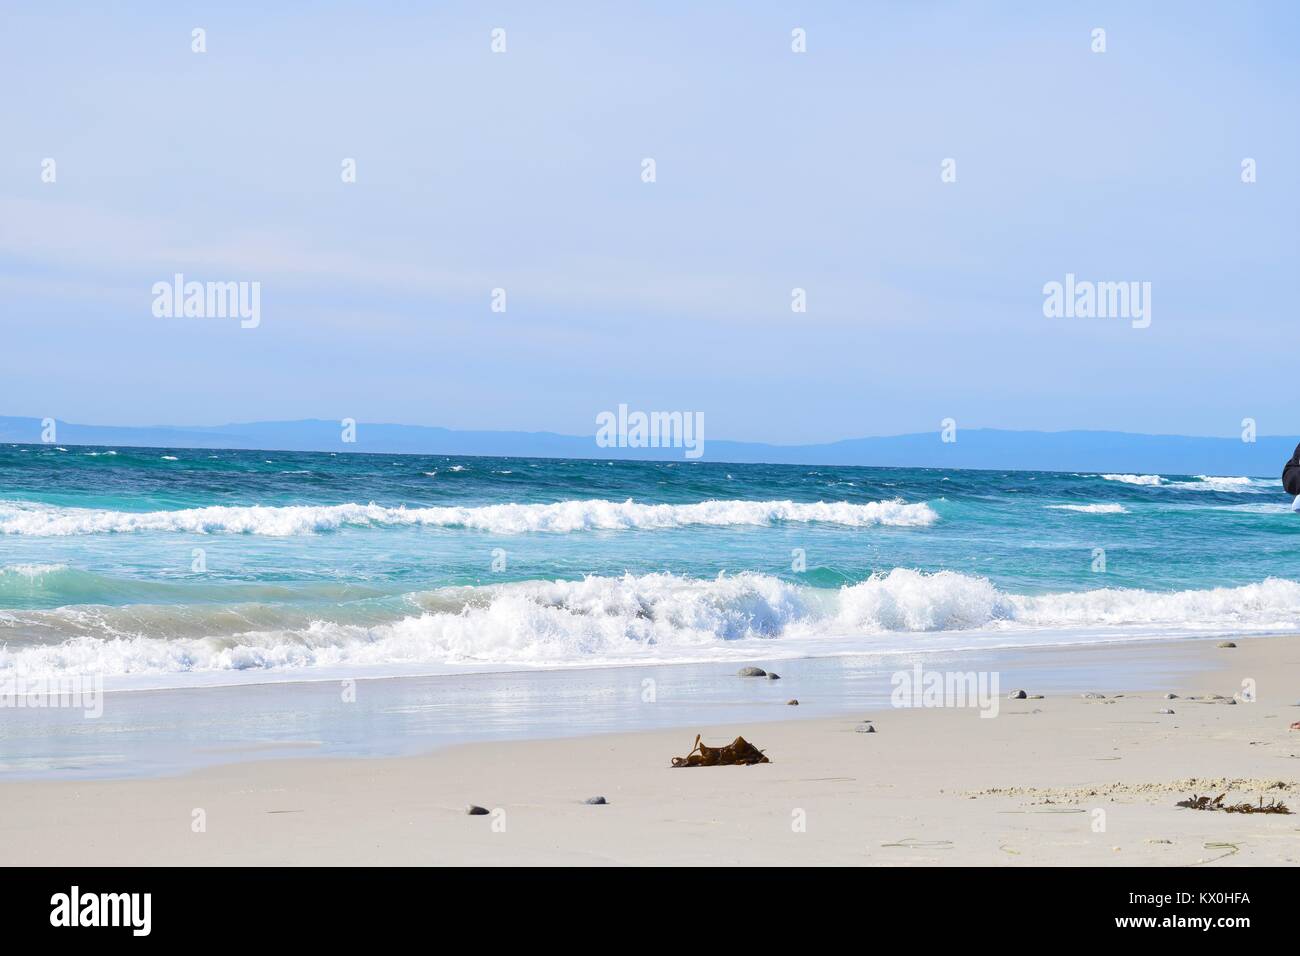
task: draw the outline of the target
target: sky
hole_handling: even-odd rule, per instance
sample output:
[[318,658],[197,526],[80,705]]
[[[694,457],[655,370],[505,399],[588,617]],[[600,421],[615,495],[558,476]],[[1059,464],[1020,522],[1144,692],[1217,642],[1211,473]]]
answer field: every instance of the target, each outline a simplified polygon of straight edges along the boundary
[[[712,438],[791,443],[936,430],[947,417],[966,427],[1235,435],[1250,416],[1261,434],[1297,433],[1295,315],[1300,213],[1300,6],[1293,3],[563,2],[558,3],[74,4],[5,5],[0,40],[0,413],[100,424],[173,425],[307,418],[592,434],[603,409],[703,411]],[[154,316],[152,286],[180,272],[189,280],[260,282],[260,322]],[[1151,321],[1045,317],[1043,286],[1070,273],[1083,280],[1151,283]],[[807,312],[791,311],[794,288],[806,290]],[[1256,182],[1242,183],[1242,160],[1255,160]],[[793,30],[805,30],[806,53],[792,51]],[[491,310],[496,288],[506,289],[506,312]],[[205,30],[206,52],[192,51],[194,28]],[[356,160],[356,182],[341,177],[344,159]]]

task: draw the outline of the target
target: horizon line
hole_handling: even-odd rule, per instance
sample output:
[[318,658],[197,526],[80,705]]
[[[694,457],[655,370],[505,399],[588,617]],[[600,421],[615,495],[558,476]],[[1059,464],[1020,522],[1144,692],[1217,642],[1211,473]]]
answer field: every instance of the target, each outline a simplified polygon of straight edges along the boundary
[[[194,424],[176,425],[154,424],[99,424],[48,416],[0,415],[0,421],[17,420],[40,422],[49,417],[55,424],[82,428],[164,432],[211,431],[224,429],[273,425],[326,424],[336,427],[348,419],[321,418],[280,418],[222,422],[209,425]],[[1017,428],[995,425],[957,425],[959,432],[998,432],[1027,435],[1058,435],[1075,433],[1157,438],[1171,438],[1213,441],[1240,440],[1237,436],[1133,431],[1116,428],[1074,426],[1056,429]],[[588,434],[577,434],[546,429],[531,429],[504,427],[460,427],[388,421],[354,421],[356,426],[421,429],[467,434],[532,435],[580,440],[595,439],[598,430]],[[846,442],[905,438],[942,433],[941,427],[930,431],[910,431],[850,436],[825,440],[788,443],[759,439],[711,438],[707,442],[742,445],[759,445],[786,450],[833,445]],[[1300,439],[1300,433],[1257,434],[1257,439]],[[161,446],[127,444],[119,447],[157,447]],[[8,442],[14,444],[42,444],[42,442]],[[73,441],[60,443],[83,445],[88,443]]]

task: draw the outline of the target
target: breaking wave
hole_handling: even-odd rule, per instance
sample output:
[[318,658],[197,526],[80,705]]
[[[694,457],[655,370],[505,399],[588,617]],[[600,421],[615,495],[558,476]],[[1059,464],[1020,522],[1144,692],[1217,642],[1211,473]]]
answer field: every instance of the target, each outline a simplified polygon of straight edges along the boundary
[[505,534],[536,532],[566,533],[594,530],[660,529],[694,526],[767,526],[782,522],[819,522],[851,527],[891,526],[918,527],[932,524],[939,516],[928,504],[894,500],[869,503],[717,500],[688,504],[653,504],[592,499],[542,504],[511,503],[470,507],[386,507],[375,504],[272,506],[217,506],[168,511],[136,512],[59,507],[18,501],[0,502],[0,534],[47,536],[143,532],[232,533],[273,536],[292,536],[334,531],[347,527],[406,527],[417,526],[470,529]]
[[1111,474],[1104,474],[1097,476],[1105,480],[1141,486],[1158,486],[1165,483],[1165,479],[1158,475]]
[[1276,578],[1245,586],[1169,592],[1119,588],[1028,596],[1005,593],[985,578],[957,573],[896,569],[841,588],[813,588],[753,572],[700,580],[666,573],[446,588],[404,595],[400,607],[375,610],[360,602],[333,606],[330,614],[272,605],[83,607],[0,612],[0,675],[65,673],[123,675],[277,671],[330,667],[485,664],[530,667],[727,659],[728,653],[857,653],[919,649],[941,632],[993,633],[1004,644],[1034,643],[1043,632],[1064,643],[1090,629],[1124,628],[1126,634],[1296,632],[1300,612],[1300,583]]
[[1170,487],[1188,490],[1209,491],[1223,493],[1257,493],[1276,492],[1281,486],[1281,479],[1265,479],[1235,476],[1217,476],[1197,475],[1193,481],[1173,482]]

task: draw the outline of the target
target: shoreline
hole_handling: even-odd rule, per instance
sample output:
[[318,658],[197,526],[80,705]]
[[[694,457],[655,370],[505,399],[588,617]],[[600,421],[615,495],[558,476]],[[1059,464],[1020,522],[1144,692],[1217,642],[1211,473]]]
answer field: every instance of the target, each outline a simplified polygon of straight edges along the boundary
[[[244,688],[281,687],[336,683],[347,680],[364,683],[474,677],[501,677],[553,673],[581,673],[668,668],[742,667],[754,661],[767,661],[774,666],[841,659],[889,659],[914,656],[971,655],[1008,655],[1090,648],[1104,649],[1122,646],[1195,643],[1233,639],[1300,638],[1300,630],[1266,629],[1253,632],[1227,626],[1201,631],[1178,629],[1150,631],[1110,625],[1078,629],[1078,634],[1043,629],[1052,639],[1029,643],[977,643],[933,644],[876,651],[860,649],[834,651],[826,642],[810,641],[807,653],[797,653],[790,647],[767,648],[754,644],[733,649],[728,657],[672,660],[644,659],[617,661],[545,663],[538,666],[496,662],[440,664],[362,665],[358,666],[326,665],[266,670],[186,672],[191,683],[152,683],[176,679],[176,674],[111,675],[104,677],[103,694],[173,693]],[[987,638],[997,633],[983,629],[910,633],[928,636]],[[783,652],[776,655],[762,653],[775,649]]]
[[[1170,678],[1202,666],[1197,648],[1208,641],[1165,639],[961,650],[927,647],[904,652],[795,658],[748,657],[722,662],[478,672],[405,677],[347,678],[107,692],[99,702],[102,715],[90,721],[76,708],[17,708],[0,711],[0,780],[170,776],[222,762],[230,754],[264,760],[280,749],[298,756],[381,757],[417,755],[447,746],[495,740],[560,738],[704,725],[832,716],[891,708],[892,676],[920,665],[954,671],[1014,675],[1045,690],[1066,691],[1090,680],[1120,690],[1161,689]],[[737,667],[756,663],[783,676],[779,681],[738,679]]]
[[[223,762],[177,775],[107,780],[7,780],[0,783],[0,830],[15,864],[495,864],[1222,865],[1300,863],[1300,732],[1287,729],[1300,715],[1300,643],[1282,638],[1241,638],[1232,650],[1195,640],[1113,650],[1111,664],[1145,677],[1162,668],[1173,691],[1093,686],[1096,648],[1075,648],[1073,664],[1041,699],[1007,700],[1005,695],[1035,671],[1023,663],[1003,672],[998,719],[982,719],[970,708],[883,709],[870,714],[876,733],[854,732],[864,717],[853,710],[761,720],[744,717],[634,731],[531,739],[498,739],[448,745],[418,755],[257,759]],[[670,769],[669,759],[688,752],[697,731],[715,746],[741,734],[767,752],[772,762],[758,766]],[[1296,815],[1226,814],[1176,808],[1175,801],[1221,787],[1236,801],[1285,799]],[[1257,701],[1229,704],[1246,679],[1256,681]],[[733,677],[740,694],[764,682]],[[465,815],[471,802],[490,810],[484,818]],[[594,795],[608,799],[606,807],[584,804]],[[1045,674],[1061,661],[1039,660]]]

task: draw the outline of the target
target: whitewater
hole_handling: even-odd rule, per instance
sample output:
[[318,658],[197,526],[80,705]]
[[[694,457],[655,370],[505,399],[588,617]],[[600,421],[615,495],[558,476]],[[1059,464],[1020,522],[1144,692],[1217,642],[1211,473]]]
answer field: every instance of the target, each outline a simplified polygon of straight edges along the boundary
[[912,526],[931,524],[937,515],[926,505],[889,501],[854,504],[842,502],[742,501],[711,500],[687,505],[637,503],[629,499],[621,502],[601,500],[579,500],[542,504],[505,504],[474,507],[384,507],[373,503],[324,506],[219,506],[167,511],[140,512],[51,507],[19,502],[0,502],[0,534],[48,536],[156,531],[204,534],[227,533],[287,536],[329,532],[345,527],[420,526],[471,529],[506,534],[529,532],[571,533],[576,531],[669,528],[693,526],[764,525],[780,521],[833,523],[850,527],[867,527],[878,524]]

